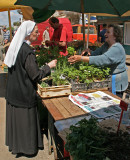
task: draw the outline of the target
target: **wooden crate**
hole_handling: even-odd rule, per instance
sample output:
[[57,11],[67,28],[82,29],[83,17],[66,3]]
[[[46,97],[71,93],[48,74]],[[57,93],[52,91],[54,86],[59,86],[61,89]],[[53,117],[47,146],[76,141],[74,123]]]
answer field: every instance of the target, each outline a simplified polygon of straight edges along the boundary
[[78,83],[80,84],[76,83],[72,83],[71,86],[72,84],[72,92],[80,92],[90,90],[96,89],[107,88],[111,88],[111,78],[109,78],[103,81],[96,81],[91,83],[87,85],[86,83]]
[[70,95],[71,93],[71,85],[67,85],[55,86],[42,88],[41,85],[38,84],[38,94],[39,94],[41,98],[46,98],[57,97],[61,96]]

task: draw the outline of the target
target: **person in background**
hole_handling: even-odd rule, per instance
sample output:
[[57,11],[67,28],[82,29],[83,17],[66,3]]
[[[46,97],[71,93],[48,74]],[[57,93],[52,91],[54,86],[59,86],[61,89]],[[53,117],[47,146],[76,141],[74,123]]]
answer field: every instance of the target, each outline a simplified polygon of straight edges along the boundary
[[46,44],[45,43],[47,40],[50,41],[49,30],[49,26],[47,26],[43,33],[42,39],[43,38],[42,44]]
[[[112,75],[112,93],[118,95],[116,96],[122,97],[123,95],[123,91],[125,91],[127,89],[128,85],[128,77],[126,69],[126,62],[125,64],[126,58],[126,54],[124,49],[122,45],[121,46],[122,38],[122,34],[121,29],[119,26],[112,24],[110,24],[105,34],[105,42],[101,47],[96,50],[91,52],[89,49],[84,50],[81,55],[78,55],[72,56],[67,60],[71,63],[74,63],[80,61],[86,62],[90,64],[90,65],[103,66],[101,67],[105,66],[109,67],[111,70],[110,75]],[[87,52],[89,56],[82,56]]]
[[8,74],[6,92],[6,97],[5,95],[6,101],[6,144],[9,148],[9,151],[13,154],[18,154],[15,156],[19,157],[22,153],[22,156],[32,156],[36,155],[39,148],[43,149],[43,142],[40,130],[39,120],[37,108],[37,83],[43,78],[51,74],[51,68],[56,67],[57,60],[53,60],[41,68],[39,70],[35,54],[33,50],[30,46],[31,42],[36,41],[39,35],[38,28],[35,22],[31,21],[24,21],[20,26],[14,36],[7,52],[4,62],[8,67]]
[[7,51],[10,44],[9,41],[10,43],[10,31],[8,30],[7,29],[5,25],[3,28],[3,44],[4,46],[3,45],[4,49],[5,55]]
[[3,36],[4,40],[3,43],[6,44],[9,42],[10,42],[10,31],[8,30],[7,29],[5,25],[3,28]]
[[59,48],[59,51],[60,55],[66,56],[68,54],[67,49],[67,40],[68,34],[67,36],[67,31],[66,27],[59,23],[59,19],[55,18],[57,17],[52,17],[49,19],[49,23],[54,30],[53,35],[54,36],[52,36],[50,41],[46,41],[46,45],[49,46],[53,46],[51,47],[56,46],[60,47]]
[[[0,59],[3,63],[4,59],[3,53],[4,55],[3,46],[3,38],[1,30],[0,31]],[[0,63],[0,65],[1,65],[1,64]]]
[[107,24],[103,24],[103,28],[101,32],[99,34],[99,42],[104,43],[105,41],[105,35],[107,28]]

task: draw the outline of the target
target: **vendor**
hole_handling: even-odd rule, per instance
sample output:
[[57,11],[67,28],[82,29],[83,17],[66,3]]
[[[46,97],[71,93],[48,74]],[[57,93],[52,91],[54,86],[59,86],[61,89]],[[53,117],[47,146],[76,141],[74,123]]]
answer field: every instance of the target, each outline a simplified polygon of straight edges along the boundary
[[49,23],[54,30],[53,34],[50,41],[46,41],[46,46],[50,46],[54,47],[52,46],[57,46],[59,47],[59,51],[60,55],[66,56],[68,54],[67,49],[67,36],[68,38],[67,32],[67,28],[61,24],[59,23],[59,19],[56,18],[56,17],[52,17],[49,19]]
[[[101,47],[96,50],[92,52],[88,49],[84,50],[81,55],[76,55],[72,56],[67,60],[71,63],[74,63],[80,61],[87,62],[91,65],[102,66],[106,67],[106,66],[110,68],[111,70],[110,74],[112,75],[112,92],[118,96],[121,97],[123,96],[123,91],[125,91],[127,89],[128,85],[128,77],[126,69],[126,62],[125,64],[126,58],[126,54],[124,49],[122,45],[121,44],[122,38],[122,34],[121,29],[119,26],[112,24],[110,24],[105,34],[105,42]],[[83,56],[87,51],[89,56]]]

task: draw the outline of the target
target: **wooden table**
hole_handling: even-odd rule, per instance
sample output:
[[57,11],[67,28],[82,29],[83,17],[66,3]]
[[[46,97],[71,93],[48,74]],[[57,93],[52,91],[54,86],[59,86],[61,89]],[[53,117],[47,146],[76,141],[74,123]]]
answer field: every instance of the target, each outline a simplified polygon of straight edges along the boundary
[[[56,160],[57,158],[57,154],[55,142],[54,127],[54,121],[56,121],[61,120],[78,116],[81,116],[86,114],[86,111],[83,110],[73,103],[68,99],[68,95],[67,97],[60,97],[56,98],[44,99],[42,101],[43,105],[47,108],[48,112],[48,138],[49,154],[51,154],[51,147],[52,149],[51,142],[51,138],[52,140],[53,148],[54,152],[54,156]],[[118,99],[120,99],[120,98],[108,91],[103,91],[104,93],[109,94],[109,95]]]

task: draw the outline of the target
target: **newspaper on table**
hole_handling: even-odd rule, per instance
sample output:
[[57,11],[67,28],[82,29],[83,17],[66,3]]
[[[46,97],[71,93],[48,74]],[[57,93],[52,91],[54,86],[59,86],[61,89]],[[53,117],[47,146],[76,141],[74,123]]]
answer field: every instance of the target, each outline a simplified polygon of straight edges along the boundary
[[80,93],[75,96],[71,95],[69,95],[69,99],[75,104],[77,105],[84,110],[89,113],[98,118],[105,118],[111,116],[116,115],[121,113],[121,109],[119,105],[120,104],[120,100],[117,99],[105,93],[100,91],[95,91],[97,92],[89,93]]

